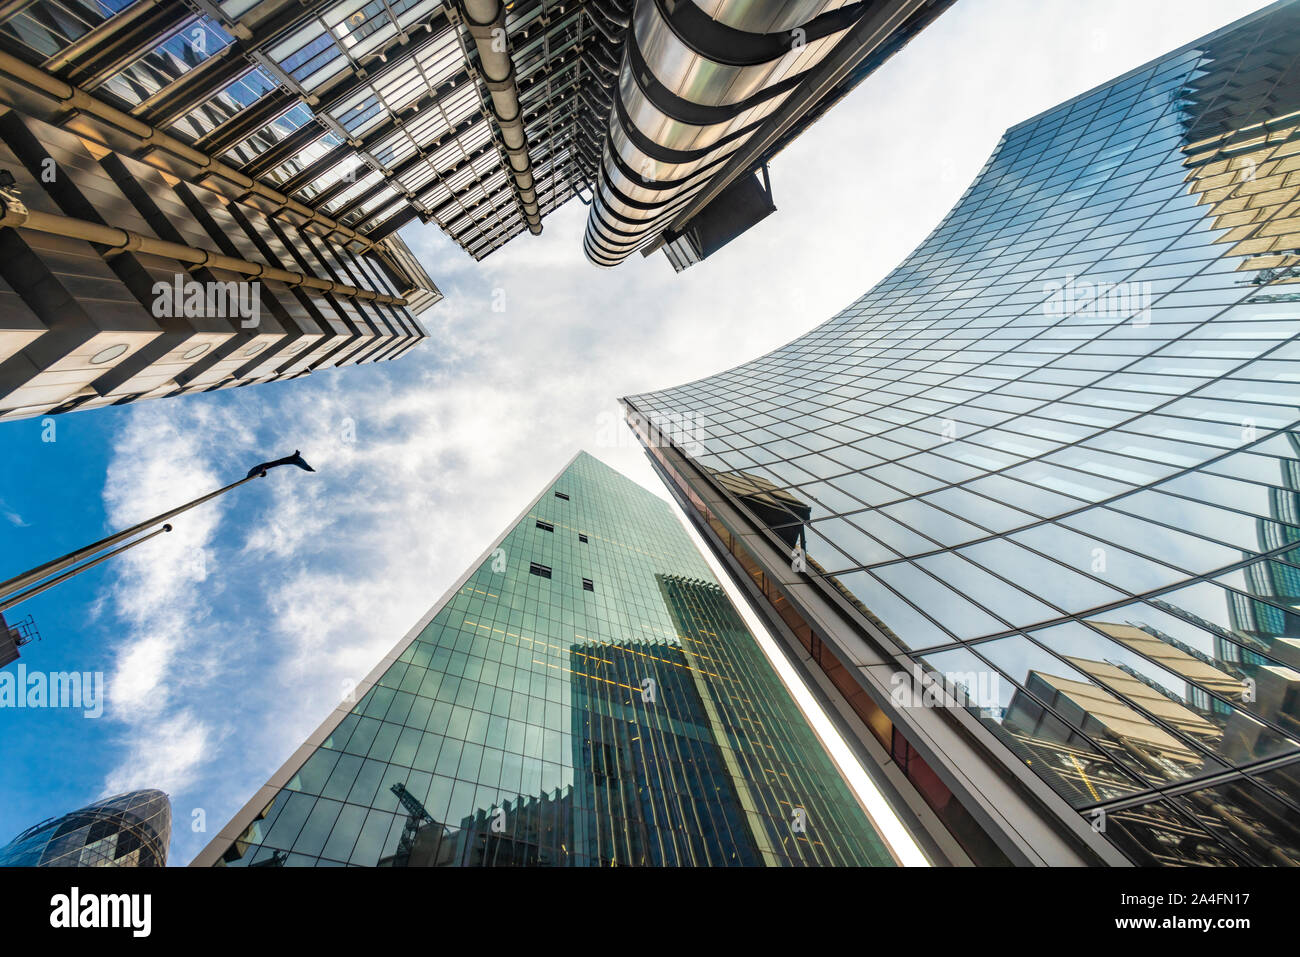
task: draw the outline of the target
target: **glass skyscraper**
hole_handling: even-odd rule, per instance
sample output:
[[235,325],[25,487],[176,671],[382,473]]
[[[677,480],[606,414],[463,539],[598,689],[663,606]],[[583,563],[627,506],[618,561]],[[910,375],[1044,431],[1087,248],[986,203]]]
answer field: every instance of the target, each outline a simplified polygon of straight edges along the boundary
[[892,856],[666,502],[582,452],[357,689],[195,860],[199,866],[359,866],[891,865]]
[[1281,2],[1010,129],[954,209],[897,269],[840,314],[776,351],[711,378],[625,399],[629,418],[663,477],[790,647],[934,859],[962,863],[1300,864],[1300,284],[1300,5]]
[[57,818],[53,818],[29,828],[0,850],[0,867],[163,867],[166,862],[171,830],[171,810],[168,795],[156,789],[145,789],[111,797]]

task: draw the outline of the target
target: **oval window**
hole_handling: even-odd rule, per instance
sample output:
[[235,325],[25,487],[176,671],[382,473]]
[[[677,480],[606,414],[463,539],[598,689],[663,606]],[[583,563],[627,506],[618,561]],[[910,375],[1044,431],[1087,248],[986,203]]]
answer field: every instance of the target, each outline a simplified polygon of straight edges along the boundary
[[128,345],[119,343],[108,347],[95,354],[89,361],[93,364],[102,364],[113,360],[123,355],[128,349]]

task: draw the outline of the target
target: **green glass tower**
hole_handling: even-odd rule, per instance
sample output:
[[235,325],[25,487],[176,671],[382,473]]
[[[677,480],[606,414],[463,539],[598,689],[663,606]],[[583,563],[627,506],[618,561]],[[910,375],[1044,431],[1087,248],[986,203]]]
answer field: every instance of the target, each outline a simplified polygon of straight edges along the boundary
[[374,671],[193,862],[201,866],[364,866],[891,865],[893,858],[816,736],[666,502],[582,452]]

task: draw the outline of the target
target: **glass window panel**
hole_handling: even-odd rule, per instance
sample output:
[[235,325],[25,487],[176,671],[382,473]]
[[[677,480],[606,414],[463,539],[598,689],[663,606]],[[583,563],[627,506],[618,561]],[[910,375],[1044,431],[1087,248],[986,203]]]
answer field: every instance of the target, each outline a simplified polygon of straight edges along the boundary
[[1226,546],[1187,534],[1177,529],[1158,525],[1131,514],[1126,514],[1107,508],[1093,508],[1061,519],[1060,524],[1102,541],[1126,547],[1131,552],[1149,555],[1162,562],[1184,569],[1193,574],[1201,574],[1240,561],[1241,553]]
[[1180,802],[1157,800],[1139,806],[1106,813],[1104,821],[1107,837],[1119,846],[1134,863],[1145,866],[1185,866],[1226,867],[1243,866],[1248,863],[1215,838],[1194,816],[1186,813]]
[[1136,593],[1151,591],[1184,580],[1186,573],[1155,562],[1126,550],[1053,524],[1045,524],[1014,533],[1010,538],[1045,555],[1053,557],[1081,572]]
[[943,553],[920,559],[916,563],[953,588],[994,613],[1013,626],[1021,626],[1059,617],[1060,612],[953,553]]
[[995,539],[958,549],[958,553],[1009,581],[1023,585],[1037,596],[1068,612],[1075,612],[1123,599],[1122,593],[1007,540]]
[[945,628],[959,639],[969,639],[1006,630],[1006,625],[910,563],[902,562],[875,568],[873,573],[914,605],[922,607]]
[[881,620],[907,648],[922,648],[951,643],[954,639],[909,604],[901,599],[878,579],[866,572],[857,572],[838,576],[838,580],[862,605],[873,616]]
[[1246,780],[1234,780],[1204,789],[1177,795],[1170,800],[1240,858],[1255,866],[1300,866],[1300,815],[1264,790]]

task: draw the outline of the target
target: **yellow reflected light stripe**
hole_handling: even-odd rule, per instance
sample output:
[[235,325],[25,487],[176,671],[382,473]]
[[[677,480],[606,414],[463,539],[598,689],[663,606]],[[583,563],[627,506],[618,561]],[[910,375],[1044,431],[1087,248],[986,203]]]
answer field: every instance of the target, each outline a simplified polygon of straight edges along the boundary
[[550,668],[563,671],[586,678],[622,688],[629,691],[640,692],[642,689],[628,685],[598,676],[588,674],[562,666],[541,661],[537,659],[533,659],[534,663],[543,665]]

